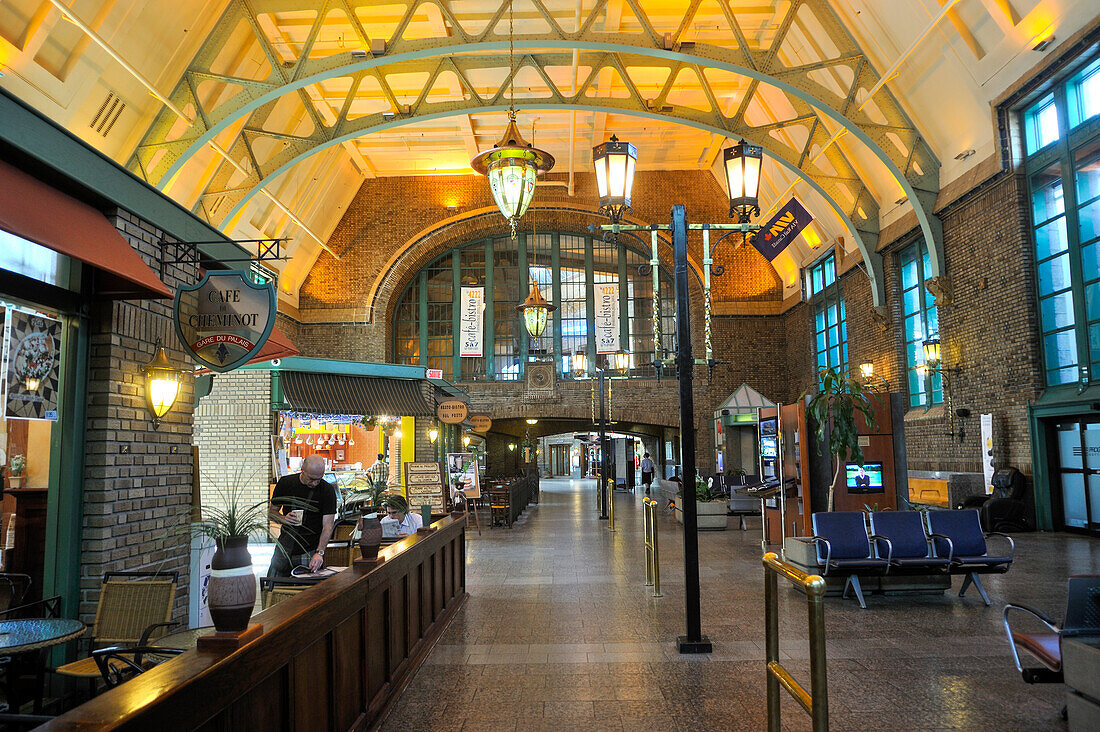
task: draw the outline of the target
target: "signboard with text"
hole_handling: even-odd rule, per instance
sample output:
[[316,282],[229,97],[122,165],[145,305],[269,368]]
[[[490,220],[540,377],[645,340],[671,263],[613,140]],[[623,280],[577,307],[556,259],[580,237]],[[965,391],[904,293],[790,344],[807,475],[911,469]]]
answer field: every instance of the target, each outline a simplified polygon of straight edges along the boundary
[[460,357],[483,357],[483,324],[485,287],[462,287],[460,302]]
[[472,431],[478,433],[486,433],[492,428],[492,420],[490,416],[485,414],[474,414],[469,416],[469,418],[472,424]]
[[447,400],[439,404],[437,408],[437,418],[444,424],[460,424],[466,419],[468,412],[467,404],[459,400]]
[[594,322],[597,354],[613,354],[620,350],[619,291],[619,283],[598,283],[594,285],[595,301],[595,317]]
[[793,242],[798,235],[813,219],[812,215],[801,205],[797,199],[793,198],[782,208],[765,224],[761,228],[751,240],[752,245],[768,260],[772,261]]
[[[183,346],[201,366],[217,372],[226,372],[238,368],[256,355],[267,340],[274,325],[276,310],[274,286],[270,282],[262,284],[254,282],[248,272],[240,271],[208,272],[197,285],[179,287],[172,306],[177,333]],[[195,291],[198,304],[193,308],[183,306],[183,294]]]
[[446,491],[444,479],[444,464],[440,462],[410,462],[405,464],[405,488],[406,498],[411,512],[419,512],[421,506],[426,504],[431,506],[433,513],[444,513],[446,509],[445,501]]

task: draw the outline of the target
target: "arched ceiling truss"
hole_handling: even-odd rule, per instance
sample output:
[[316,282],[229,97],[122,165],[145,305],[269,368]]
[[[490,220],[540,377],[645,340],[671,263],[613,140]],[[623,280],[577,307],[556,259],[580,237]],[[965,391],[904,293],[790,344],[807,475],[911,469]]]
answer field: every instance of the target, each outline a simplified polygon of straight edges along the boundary
[[[879,80],[870,64],[824,0],[797,0],[775,4],[768,22],[757,25],[725,4],[693,0],[672,19],[664,7],[659,22],[650,21],[640,0],[583,0],[562,10],[540,0],[517,0],[515,46],[522,51],[514,73],[520,107],[599,110],[668,121],[753,141],[818,190],[852,231],[868,264],[877,305],[882,284],[876,255],[879,205],[836,137],[849,134],[888,169],[913,205],[930,250],[934,276],[943,273],[940,227],[931,212],[938,188],[938,160],[886,88],[866,99]],[[503,110],[512,78],[506,53],[508,0],[475,15],[443,0],[415,0],[380,23],[382,9],[396,7],[376,1],[233,0],[172,94],[172,102],[194,118],[189,124],[163,109],[131,160],[131,167],[162,188],[207,144],[216,139],[239,165],[212,165],[194,209],[225,226],[259,189],[312,153],[375,131],[450,116]],[[600,90],[611,75],[621,80],[614,96]],[[718,20],[712,31],[700,32],[699,23],[707,7],[707,22]],[[254,59],[249,76],[242,73],[243,59]],[[320,43],[339,32],[338,45]],[[288,99],[299,111],[286,116]],[[664,81],[642,87],[640,79]],[[389,31],[382,45],[375,36]]]

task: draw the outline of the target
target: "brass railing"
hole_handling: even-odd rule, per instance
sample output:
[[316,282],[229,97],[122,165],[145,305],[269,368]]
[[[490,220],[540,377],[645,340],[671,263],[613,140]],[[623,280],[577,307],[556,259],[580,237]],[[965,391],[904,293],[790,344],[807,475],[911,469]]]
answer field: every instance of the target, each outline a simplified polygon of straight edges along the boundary
[[[828,708],[824,606],[825,580],[820,576],[807,574],[780,559],[774,552],[767,552],[762,558],[765,574],[766,647],[768,732],[781,731],[780,706],[780,686],[786,689],[810,715],[814,732],[828,731]],[[811,685],[808,693],[779,662],[779,623],[777,578],[780,574],[800,587],[807,596]]]
[[643,520],[646,563],[646,577],[645,586],[653,586],[653,597],[661,597],[660,584],[659,551],[657,524],[657,508],[658,502],[646,496],[643,500]]
[[614,480],[608,479],[605,487],[608,504],[608,528],[610,532],[615,532],[614,493]]

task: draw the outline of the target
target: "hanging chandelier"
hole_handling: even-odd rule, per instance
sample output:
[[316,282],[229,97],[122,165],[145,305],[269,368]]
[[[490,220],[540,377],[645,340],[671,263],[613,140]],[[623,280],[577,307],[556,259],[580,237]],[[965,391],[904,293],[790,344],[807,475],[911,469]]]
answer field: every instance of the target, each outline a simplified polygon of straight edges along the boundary
[[555,160],[549,153],[535,148],[522,137],[516,123],[516,113],[514,101],[514,79],[515,75],[512,2],[509,2],[509,85],[510,105],[508,114],[509,122],[502,138],[490,149],[479,154],[472,159],[470,165],[476,172],[488,177],[493,198],[502,214],[509,221],[512,238],[516,236],[518,221],[526,211],[533,196],[537,177],[547,172],[554,166]]

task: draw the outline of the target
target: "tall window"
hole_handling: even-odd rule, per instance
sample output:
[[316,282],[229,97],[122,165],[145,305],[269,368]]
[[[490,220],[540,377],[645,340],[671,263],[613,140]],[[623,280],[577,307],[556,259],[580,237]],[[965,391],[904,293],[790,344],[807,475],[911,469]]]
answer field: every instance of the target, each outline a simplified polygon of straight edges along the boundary
[[1022,113],[1028,157],[1025,163],[1029,182],[1031,220],[1037,273],[1037,291],[1046,385],[1053,387],[1092,381],[1100,366],[1100,128],[1100,60],[1095,60]]
[[835,256],[831,254],[809,269],[807,273],[808,286],[813,314],[814,334],[814,343],[817,367],[848,368],[848,354],[845,309],[835,271]]
[[910,407],[925,406],[943,403],[942,375],[917,368],[925,364],[923,344],[926,339],[938,336],[938,310],[934,299],[924,286],[931,269],[929,254],[922,241],[902,251],[900,257],[903,319],[909,380],[908,385]]
[[[398,363],[423,365],[444,370],[445,377],[456,380],[518,380],[523,378],[523,365],[530,360],[555,361],[563,378],[572,377],[572,355],[580,350],[593,358],[597,347],[591,335],[595,316],[594,288],[601,283],[617,283],[620,344],[634,357],[630,377],[654,377],[653,279],[648,252],[624,243],[605,242],[600,238],[553,232],[476,241],[450,251],[428,265],[410,283],[394,308],[393,333],[394,360]],[[455,340],[461,286],[485,286],[486,290],[483,330],[485,347],[481,358],[461,358]],[[534,278],[544,297],[558,306],[541,338],[530,340],[516,308],[526,297]],[[666,352],[675,348],[673,291],[669,268],[659,268],[662,345]]]

